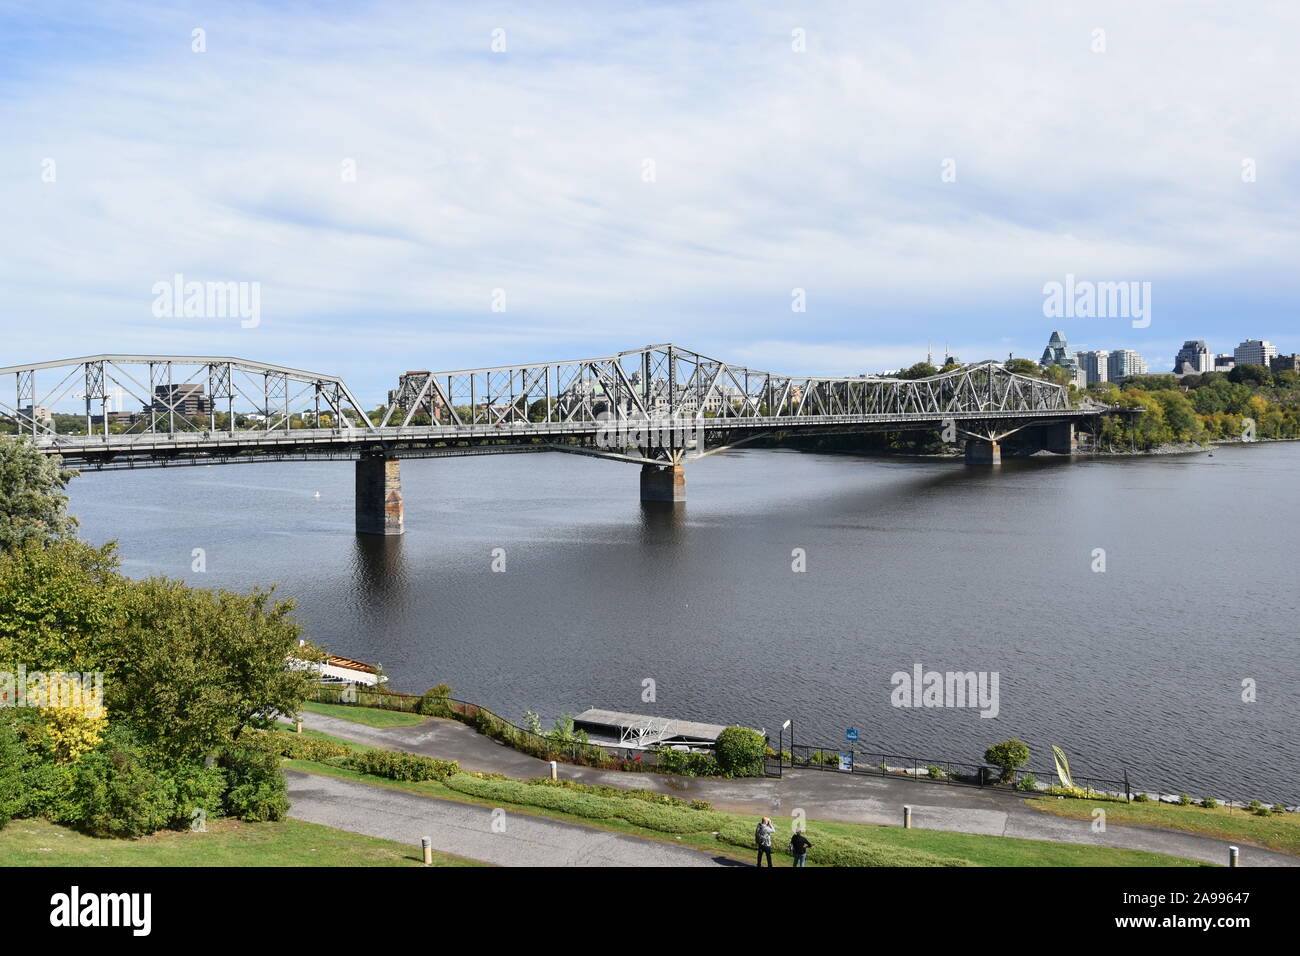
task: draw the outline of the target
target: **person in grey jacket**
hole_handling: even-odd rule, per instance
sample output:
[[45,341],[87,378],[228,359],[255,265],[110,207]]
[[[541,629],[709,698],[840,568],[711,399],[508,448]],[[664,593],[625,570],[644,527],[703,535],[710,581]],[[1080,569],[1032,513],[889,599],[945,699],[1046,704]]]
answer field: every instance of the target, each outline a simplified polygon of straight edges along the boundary
[[775,831],[771,818],[765,816],[756,827],[755,838],[758,853],[756,865],[761,868],[765,853],[769,869],[773,866],[772,857],[772,837]]

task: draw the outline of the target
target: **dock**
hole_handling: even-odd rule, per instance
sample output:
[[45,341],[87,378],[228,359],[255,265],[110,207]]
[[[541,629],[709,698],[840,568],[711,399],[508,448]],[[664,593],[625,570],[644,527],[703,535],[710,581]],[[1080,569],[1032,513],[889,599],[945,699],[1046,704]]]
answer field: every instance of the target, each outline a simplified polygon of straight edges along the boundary
[[726,725],[714,724],[656,716],[635,714],[591,708],[574,717],[574,729],[585,731],[594,743],[608,743],[631,749],[646,749],[657,746],[679,747],[684,749],[713,746]]

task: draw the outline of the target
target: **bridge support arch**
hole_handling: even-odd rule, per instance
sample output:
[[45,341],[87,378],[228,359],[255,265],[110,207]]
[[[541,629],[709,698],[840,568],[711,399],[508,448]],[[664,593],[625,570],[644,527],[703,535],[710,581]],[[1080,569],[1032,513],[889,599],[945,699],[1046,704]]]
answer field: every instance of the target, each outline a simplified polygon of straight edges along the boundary
[[378,455],[364,455],[356,461],[355,486],[355,521],[357,534],[400,535],[404,532],[404,510],[401,487],[399,458]]
[[643,502],[660,502],[679,503],[686,501],[686,492],[684,468],[679,464],[668,464],[661,466],[647,464],[642,466],[640,481],[640,497]]

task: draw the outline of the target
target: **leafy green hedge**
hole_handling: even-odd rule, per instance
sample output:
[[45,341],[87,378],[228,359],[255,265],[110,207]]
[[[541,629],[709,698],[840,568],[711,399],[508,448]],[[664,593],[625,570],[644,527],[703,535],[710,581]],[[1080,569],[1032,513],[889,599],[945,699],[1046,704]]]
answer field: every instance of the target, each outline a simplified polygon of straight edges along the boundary
[[684,776],[723,776],[723,771],[711,753],[683,752],[665,748],[656,751],[656,769],[662,772]]
[[601,796],[564,787],[538,786],[517,781],[487,780],[460,773],[446,780],[444,785],[465,794],[497,803],[509,803],[564,812],[591,819],[615,819],[663,833],[685,833],[708,832],[719,829],[728,818],[718,812],[652,804],[643,800]]
[[[924,867],[961,867],[975,865],[963,859],[948,857],[922,850],[876,844],[819,833],[805,833],[813,844],[808,853],[808,861],[824,866],[861,867],[888,867],[901,866]],[[718,839],[730,845],[746,848],[755,848],[754,827],[743,821],[730,821],[718,829]],[[773,837],[773,847],[783,849],[792,834],[783,831],[778,823],[778,831]]]
[[642,800],[653,804],[697,810],[713,810],[712,805],[706,801],[696,800],[692,801],[646,789],[634,788],[626,789],[612,786],[589,784],[572,780],[556,780],[546,777],[539,777],[527,781],[531,785],[555,787],[605,797]]
[[277,731],[250,731],[241,736],[241,745],[287,758],[323,762],[346,756],[352,752],[349,748],[333,741]]
[[358,772],[400,781],[417,781],[436,780],[443,781],[460,771],[457,761],[444,761],[402,751],[370,750],[350,753],[337,762],[342,766]]

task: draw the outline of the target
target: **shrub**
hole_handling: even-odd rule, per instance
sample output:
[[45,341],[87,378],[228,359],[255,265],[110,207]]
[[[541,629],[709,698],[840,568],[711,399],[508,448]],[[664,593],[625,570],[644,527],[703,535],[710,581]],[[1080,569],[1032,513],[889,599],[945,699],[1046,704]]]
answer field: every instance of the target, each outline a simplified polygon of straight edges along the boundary
[[173,822],[177,815],[174,787],[169,779],[156,773],[146,765],[143,752],[126,733],[116,732],[109,735],[102,746],[82,757],[72,768],[70,787],[56,805],[57,822],[78,826],[95,835],[122,837],[138,837],[166,827]]
[[930,779],[938,780],[942,778],[943,774],[939,767],[935,765],[930,765],[927,769],[927,773]]
[[450,710],[448,702],[452,695],[452,687],[445,683],[441,683],[426,691],[419,701],[418,710],[421,715],[432,716],[445,716]]
[[[556,787],[605,797],[642,800],[654,804],[700,810],[712,810],[712,805],[706,801],[695,800],[690,801],[670,795],[651,790],[636,788],[626,789],[612,786],[589,784],[572,780],[554,780],[548,777],[529,779],[529,785]],[[496,779],[508,779],[498,774]]]
[[1201,802],[1201,807],[1208,809],[1215,809],[1219,807],[1219,802],[1215,799],[1211,797],[1206,797]]
[[1143,803],[1150,802],[1151,798],[1146,792],[1141,792],[1133,795],[1133,801],[1136,802]]
[[723,772],[712,754],[687,752],[664,748],[656,751],[656,769],[666,773],[689,777],[700,776],[719,776]]
[[1037,792],[1038,788],[1036,776],[1032,774],[1025,774],[1018,784],[1018,788],[1025,792]]
[[716,762],[724,774],[731,777],[743,777],[762,776],[766,750],[766,740],[761,734],[750,728],[739,726],[729,726],[720,732],[716,741],[714,751]]
[[1188,793],[1183,793],[1179,796],[1178,803],[1181,806],[1191,806],[1195,803]]
[[410,782],[433,780],[444,780],[459,771],[458,763],[454,761],[444,761],[402,751],[372,750],[352,753],[343,761],[343,765],[358,772],[395,780]]
[[449,788],[492,802],[538,807],[569,813],[589,819],[616,819],[663,833],[684,833],[707,832],[719,829],[726,819],[723,815],[710,811],[655,805],[642,800],[600,796],[563,787],[533,785],[513,780],[486,780],[466,774],[456,774],[445,782]]
[[233,747],[223,752],[219,761],[228,779],[228,788],[223,801],[223,809],[230,816],[250,822],[278,821],[286,817],[289,805],[285,780],[276,754],[248,747]]
[[1013,779],[1016,769],[1029,761],[1030,753],[1029,747],[1017,738],[1013,738],[994,745],[987,749],[984,756],[986,762],[1001,769],[1002,774],[998,782],[1006,783]]
[[345,746],[331,741],[293,733],[277,731],[252,731],[241,735],[240,744],[248,748],[270,753],[280,757],[321,762],[344,756],[352,752]]

